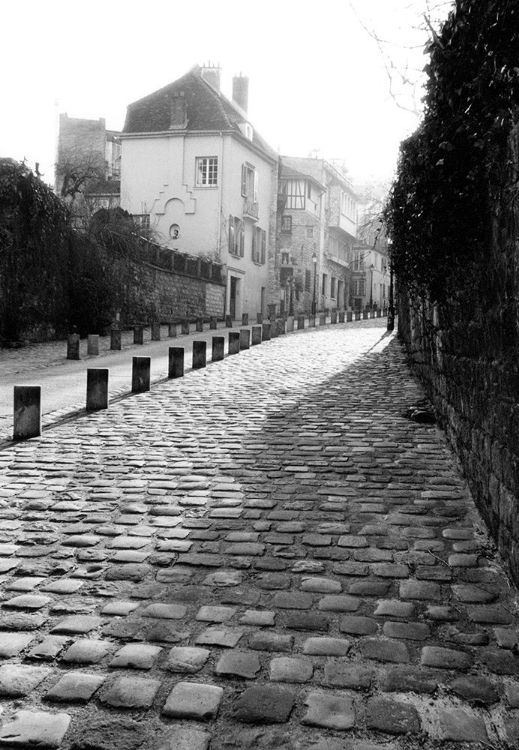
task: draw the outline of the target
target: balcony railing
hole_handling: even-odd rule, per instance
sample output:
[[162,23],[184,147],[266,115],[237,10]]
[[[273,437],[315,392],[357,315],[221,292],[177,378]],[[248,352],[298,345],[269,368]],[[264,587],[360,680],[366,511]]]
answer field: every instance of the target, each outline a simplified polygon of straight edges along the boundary
[[243,211],[244,217],[253,218],[251,219],[258,220],[259,218],[259,208],[258,203],[248,197],[244,197]]

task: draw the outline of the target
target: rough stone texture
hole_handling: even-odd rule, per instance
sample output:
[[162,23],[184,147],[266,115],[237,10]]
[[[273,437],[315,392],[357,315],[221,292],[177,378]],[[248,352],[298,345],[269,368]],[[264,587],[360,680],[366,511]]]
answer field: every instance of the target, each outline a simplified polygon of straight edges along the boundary
[[308,696],[305,702],[308,709],[301,722],[313,726],[319,726],[332,729],[343,730],[351,728],[355,722],[355,712],[352,699],[348,697],[340,696],[319,692],[312,692]]
[[72,718],[66,713],[51,714],[46,712],[21,710],[13,715],[11,721],[4,723],[0,730],[0,747],[36,747],[44,749],[59,748]]
[[234,713],[237,720],[246,723],[282,723],[288,720],[295,703],[295,693],[287,688],[272,685],[248,687],[236,701]]
[[203,720],[203,721],[211,719],[215,717],[218,711],[223,695],[223,688],[213,685],[196,683],[178,682],[169,695],[163,710],[164,715],[169,717],[182,719],[183,718]]
[[397,735],[402,734],[417,734],[420,730],[420,720],[418,712],[414,706],[397,701],[379,697],[368,700],[366,719],[366,725],[370,728]]

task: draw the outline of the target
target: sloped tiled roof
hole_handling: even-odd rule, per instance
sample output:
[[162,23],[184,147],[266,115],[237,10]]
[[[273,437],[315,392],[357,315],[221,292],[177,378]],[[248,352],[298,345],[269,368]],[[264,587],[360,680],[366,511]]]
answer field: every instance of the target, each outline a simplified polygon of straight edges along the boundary
[[[178,80],[129,105],[122,134],[138,134],[166,132],[170,130],[171,119],[171,100],[173,96],[183,93],[186,104],[187,123],[185,131],[231,131],[243,137],[238,123],[248,122],[246,116],[230,101],[206,81],[200,73],[200,68],[196,66]],[[253,144],[272,159],[277,159],[277,154],[253,128]]]
[[326,190],[325,186],[318,180],[317,180],[315,176],[309,172],[305,173],[286,165],[283,161],[281,171],[281,178],[310,180],[318,186],[318,188],[324,191]]

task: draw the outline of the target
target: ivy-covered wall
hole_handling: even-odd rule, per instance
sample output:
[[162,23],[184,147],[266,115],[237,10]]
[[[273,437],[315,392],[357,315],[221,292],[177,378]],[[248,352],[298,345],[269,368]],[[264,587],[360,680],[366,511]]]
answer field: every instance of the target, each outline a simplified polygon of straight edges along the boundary
[[432,43],[425,116],[420,129],[402,145],[399,168],[387,211],[392,247],[392,263],[400,283],[399,330],[406,343],[413,364],[437,410],[440,422],[458,455],[478,505],[514,577],[519,583],[519,129],[519,6],[515,0],[457,0],[456,9]]

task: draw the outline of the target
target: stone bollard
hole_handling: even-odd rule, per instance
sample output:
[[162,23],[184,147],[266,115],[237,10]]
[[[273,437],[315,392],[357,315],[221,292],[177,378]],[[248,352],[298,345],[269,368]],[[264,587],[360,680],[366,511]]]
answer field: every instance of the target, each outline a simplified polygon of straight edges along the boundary
[[295,321],[293,316],[290,316],[287,320],[287,332],[293,332],[294,330],[294,325]]
[[262,324],[262,341],[267,341],[271,339],[271,322],[267,322]]
[[16,440],[24,440],[41,435],[41,386],[14,386],[13,439]]
[[377,318],[381,318],[382,316],[382,311],[379,307],[376,312],[376,316]]
[[149,357],[132,357],[132,393],[138,393],[148,391],[150,390],[151,358]]
[[228,354],[231,355],[236,354],[240,352],[240,332],[229,332],[228,337]]
[[356,312],[355,313],[355,321],[360,321],[361,319],[361,313],[362,312],[358,311]]
[[322,326],[326,325],[326,314],[321,314],[319,320],[319,325]]
[[156,322],[151,324],[151,340],[154,341],[160,341],[161,339],[161,324]]
[[246,350],[250,348],[250,329],[240,329],[240,337],[239,342],[240,346],[240,350]]
[[353,313],[352,311],[348,311],[346,314],[346,321],[348,322],[352,322],[353,318]]
[[343,311],[338,313],[338,322],[340,323],[344,323],[345,321],[345,312]]
[[277,320],[277,331],[278,335],[285,335],[286,333],[286,320],[284,318]]
[[337,324],[337,312],[335,311],[331,313],[331,324]]
[[168,326],[168,337],[176,337],[177,335],[177,328],[176,323],[170,323]]
[[225,338],[222,336],[212,336],[212,362],[224,360],[224,350]]
[[362,318],[364,319],[368,319],[369,315],[369,312],[367,311],[363,311]]
[[305,319],[303,315],[299,316],[298,315],[297,324],[297,330],[299,330],[304,329],[305,325]]
[[108,393],[109,369],[97,369],[89,368],[87,371],[87,383],[86,406],[86,411],[94,411],[108,408]]
[[256,315],[256,321],[258,324],[262,324],[263,322],[263,314],[260,312],[259,311]]
[[93,334],[89,334],[87,338],[87,354],[93,356],[99,355],[99,335]]
[[254,325],[251,330],[251,346],[259,345],[262,341],[262,329],[261,325]]
[[278,337],[279,333],[278,322],[275,317],[271,319],[270,324],[271,328],[270,329],[270,333],[271,339],[276,338]]
[[200,369],[206,367],[206,351],[207,345],[205,341],[193,341],[192,360],[192,369]]
[[211,316],[209,326],[210,330],[217,330],[217,320],[216,316]]
[[111,341],[110,345],[110,349],[113,350],[120,351],[122,347],[122,338],[120,329],[112,328],[110,332]]
[[76,360],[80,360],[80,339],[79,334],[74,333],[68,335],[67,340],[67,359]]
[[189,321],[184,319],[181,323],[181,333],[184,335],[188,335],[190,332],[190,328]]
[[309,327],[315,327],[316,325],[316,317],[315,315],[311,315],[309,318]]
[[136,325],[138,326],[134,326],[134,344],[137,345],[143,345],[144,343],[144,326],[142,325]]
[[184,347],[169,347],[168,378],[181,378],[184,374]]
[[231,315],[226,315],[225,318],[225,327],[230,328],[232,328],[233,324],[233,319]]
[[203,318],[197,318],[196,323],[196,332],[203,332],[204,328],[203,323]]
[[243,313],[242,316],[242,326],[248,326],[249,324],[249,317],[248,313]]

